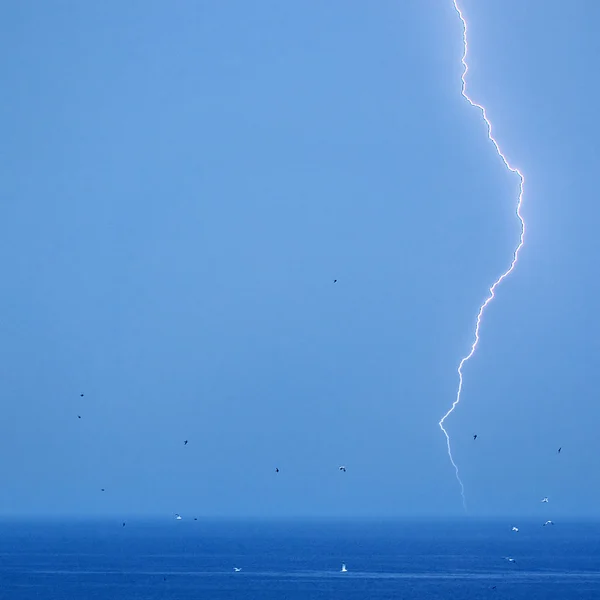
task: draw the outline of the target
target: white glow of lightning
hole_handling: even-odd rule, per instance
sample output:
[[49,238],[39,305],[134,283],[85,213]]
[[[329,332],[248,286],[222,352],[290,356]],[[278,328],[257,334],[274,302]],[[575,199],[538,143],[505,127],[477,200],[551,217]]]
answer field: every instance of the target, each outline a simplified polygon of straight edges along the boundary
[[453,0],[454,7],[462,23],[463,29],[463,53],[461,61],[463,66],[463,72],[461,77],[462,85],[461,93],[470,105],[479,110],[486,125],[488,137],[505,166],[511,172],[517,174],[520,179],[519,192],[516,207],[516,214],[520,222],[520,233],[519,242],[513,253],[512,260],[509,267],[492,285],[488,291],[488,296],[480,308],[477,316],[473,343],[469,352],[460,362],[458,367],[459,383],[456,397],[451,407],[439,422],[439,426],[446,438],[448,455],[455,470],[456,478],[460,486],[464,510],[466,510],[466,500],[463,482],[460,478],[458,468],[452,456],[450,438],[444,426],[444,422],[452,413],[460,402],[463,383],[463,368],[466,362],[470,360],[475,353],[480,337],[480,329],[482,317],[486,308],[495,297],[496,289],[504,279],[510,275],[516,266],[519,253],[524,244],[525,224],[521,212],[525,180],[523,174],[509,163],[492,134],[492,126],[487,116],[486,109],[481,105],[473,101],[466,92],[466,78],[468,71],[468,65],[466,61],[468,51],[467,32],[467,23],[458,5],[457,0]]

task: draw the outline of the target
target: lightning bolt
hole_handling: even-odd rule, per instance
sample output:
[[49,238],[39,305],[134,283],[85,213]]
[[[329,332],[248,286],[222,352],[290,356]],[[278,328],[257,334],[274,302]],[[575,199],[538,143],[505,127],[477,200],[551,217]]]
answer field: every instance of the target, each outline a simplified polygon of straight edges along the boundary
[[495,297],[496,289],[513,271],[516,265],[519,253],[524,244],[525,228],[525,223],[521,213],[525,180],[521,171],[510,164],[500,148],[498,143],[492,134],[492,126],[487,116],[485,107],[473,101],[466,92],[466,78],[468,71],[468,65],[466,61],[468,52],[467,29],[467,23],[458,5],[457,0],[453,0],[454,8],[462,24],[463,30],[463,53],[461,61],[463,66],[461,94],[470,105],[480,111],[487,128],[488,137],[494,146],[497,153],[503,162],[507,170],[518,175],[520,181],[518,198],[516,206],[516,214],[520,222],[520,233],[519,242],[513,253],[512,259],[509,268],[499,276],[489,289],[487,298],[480,307],[476,320],[474,339],[470,351],[460,362],[457,370],[459,378],[459,383],[456,397],[450,409],[446,412],[439,422],[439,426],[446,438],[448,455],[455,472],[457,481],[460,485],[463,506],[466,512],[466,501],[464,485],[459,475],[459,469],[452,455],[450,437],[444,426],[444,422],[453,412],[460,402],[463,385],[463,366],[473,357],[479,342],[482,317],[485,310]]

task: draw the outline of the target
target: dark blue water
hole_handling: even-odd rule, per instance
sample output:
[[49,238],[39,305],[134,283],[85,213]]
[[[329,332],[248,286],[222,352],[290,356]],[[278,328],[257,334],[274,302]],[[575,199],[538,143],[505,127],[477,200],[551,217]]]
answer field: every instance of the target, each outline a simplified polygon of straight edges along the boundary
[[[513,523],[465,522],[349,522],[207,522],[194,520],[141,522],[130,520],[124,529],[117,520],[98,522],[5,522],[0,524],[0,598],[14,600],[41,599],[215,599],[403,599],[469,599],[492,598],[563,600],[600,599],[600,524],[558,523],[552,527],[542,527],[540,523],[519,523],[519,533],[509,531]],[[518,561],[514,565],[503,559],[511,555]],[[348,573],[340,573],[342,561],[347,565]],[[234,566],[243,568],[236,574]]]

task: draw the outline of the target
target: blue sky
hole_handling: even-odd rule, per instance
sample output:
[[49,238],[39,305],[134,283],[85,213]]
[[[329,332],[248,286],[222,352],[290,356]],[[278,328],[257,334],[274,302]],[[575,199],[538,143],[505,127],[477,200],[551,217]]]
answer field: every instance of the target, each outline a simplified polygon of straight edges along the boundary
[[[437,423],[456,395],[456,366],[472,342],[474,318],[490,284],[506,268],[519,235],[514,206],[518,182],[495,156],[479,114],[460,97],[461,26],[449,0],[391,2],[215,3],[181,2],[15,3],[2,7],[2,69],[5,86],[2,132],[0,247],[3,259],[0,354],[2,514],[221,515],[462,515],[460,496]],[[526,175],[524,214],[529,232],[518,267],[485,315],[479,352],[465,368],[464,401],[448,423],[472,515],[538,514],[540,497],[551,496],[554,516],[598,515],[592,492],[599,491],[597,422],[600,411],[594,383],[599,327],[595,309],[598,204],[595,193],[597,87],[592,77],[599,48],[591,29],[600,9],[575,2],[567,14],[559,2],[499,2],[463,2],[470,29],[470,94],[487,106],[501,147]]]

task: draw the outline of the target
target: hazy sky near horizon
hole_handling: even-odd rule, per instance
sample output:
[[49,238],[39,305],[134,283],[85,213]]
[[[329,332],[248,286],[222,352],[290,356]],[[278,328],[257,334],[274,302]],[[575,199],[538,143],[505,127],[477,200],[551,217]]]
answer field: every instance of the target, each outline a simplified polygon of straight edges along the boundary
[[[459,490],[437,423],[456,396],[458,362],[472,343],[475,317],[490,285],[508,265],[520,231],[514,213],[518,179],[506,171],[488,140],[481,116],[460,97],[462,28],[450,0],[261,2],[140,1],[92,3],[57,1],[5,3],[0,9],[0,39],[4,97],[0,120],[0,247],[2,262],[0,381],[3,415],[0,421],[0,515],[99,514],[445,516],[463,514]],[[596,310],[600,204],[597,197],[597,35],[600,6],[580,0],[565,6],[556,0],[461,2],[469,25],[469,93],[486,107],[502,150],[525,174],[526,241],[518,266],[485,314],[480,349],[466,367],[463,402],[447,423],[472,515],[540,514],[540,497],[550,496],[552,516],[600,516],[595,496],[600,490],[597,371],[600,324]]]

